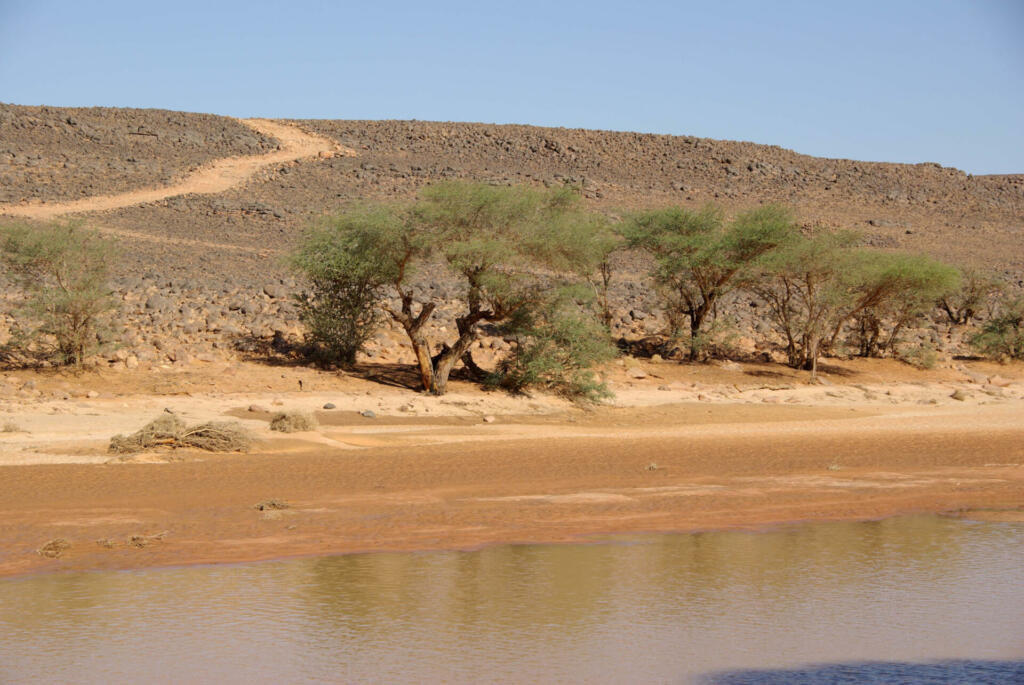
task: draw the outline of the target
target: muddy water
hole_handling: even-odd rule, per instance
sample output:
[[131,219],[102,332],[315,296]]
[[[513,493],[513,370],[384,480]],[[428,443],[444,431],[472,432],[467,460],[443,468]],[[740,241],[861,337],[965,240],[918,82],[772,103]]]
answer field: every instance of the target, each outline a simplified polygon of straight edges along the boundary
[[585,545],[492,547],[481,551],[360,555],[227,566],[50,575],[0,581],[0,683],[570,682],[577,683],[696,682],[727,683],[905,682],[909,683],[1024,682],[1024,524],[974,522],[934,517],[909,517],[876,522],[807,525],[757,533],[732,532],[636,537]]

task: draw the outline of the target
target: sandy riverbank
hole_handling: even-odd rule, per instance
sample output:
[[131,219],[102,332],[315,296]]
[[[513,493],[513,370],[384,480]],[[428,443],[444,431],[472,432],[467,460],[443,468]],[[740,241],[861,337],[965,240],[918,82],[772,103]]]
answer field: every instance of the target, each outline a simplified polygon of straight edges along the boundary
[[[10,375],[3,381],[20,395],[0,401],[0,420],[18,429],[0,434],[0,576],[60,569],[104,569],[237,561],[373,550],[464,548],[503,542],[555,542],[621,532],[674,531],[763,526],[784,521],[873,518],[914,511],[998,510],[998,517],[1018,518],[1024,506],[1024,367],[975,364],[960,369],[920,372],[889,362],[849,362],[829,368],[825,385],[808,385],[800,374],[774,366],[686,366],[629,361],[608,373],[617,395],[614,405],[585,410],[553,397],[514,398],[458,383],[449,397],[431,398],[369,378],[239,363],[223,368],[155,368],[132,373]],[[250,454],[156,453],[120,460],[104,451],[111,435],[136,429],[166,408],[192,421],[237,417],[260,438]],[[319,430],[282,436],[267,429],[270,410],[318,410]],[[35,551],[56,537],[71,544],[57,559]],[[254,505],[269,498],[287,502],[288,509],[260,511]]]

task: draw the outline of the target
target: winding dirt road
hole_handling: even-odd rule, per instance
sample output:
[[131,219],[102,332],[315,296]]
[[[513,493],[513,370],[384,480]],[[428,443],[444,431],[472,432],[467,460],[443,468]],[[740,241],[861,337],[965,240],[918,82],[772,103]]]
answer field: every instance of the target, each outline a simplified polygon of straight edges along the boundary
[[203,166],[176,183],[167,186],[139,189],[111,195],[95,196],[67,202],[36,202],[25,204],[0,204],[0,214],[40,220],[51,219],[63,215],[105,211],[138,205],[186,194],[213,194],[223,192],[246,182],[265,167],[321,155],[340,155],[355,156],[355,152],[321,136],[311,134],[293,126],[261,119],[244,119],[242,123],[260,133],[276,138],[279,142],[279,149],[268,154],[225,158]]

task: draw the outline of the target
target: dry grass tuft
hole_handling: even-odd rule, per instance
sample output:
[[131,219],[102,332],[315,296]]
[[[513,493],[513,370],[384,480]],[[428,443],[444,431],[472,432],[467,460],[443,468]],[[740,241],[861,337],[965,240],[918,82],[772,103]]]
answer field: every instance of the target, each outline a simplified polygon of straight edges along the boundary
[[159,416],[134,434],[126,435],[116,435],[110,440],[109,451],[118,454],[129,454],[160,447],[174,448],[190,447],[217,452],[245,451],[251,447],[253,440],[251,434],[237,422],[211,422],[199,424],[189,427],[177,416],[168,414]]
[[48,542],[38,549],[37,553],[42,556],[49,558],[59,558],[65,551],[71,547],[70,543],[65,538],[56,538]]
[[270,430],[287,433],[316,430],[318,424],[315,418],[309,414],[298,412],[278,412],[272,418],[270,424]]
[[22,432],[22,430],[18,424],[13,421],[7,420],[3,425],[1,429],[3,433],[15,433]]

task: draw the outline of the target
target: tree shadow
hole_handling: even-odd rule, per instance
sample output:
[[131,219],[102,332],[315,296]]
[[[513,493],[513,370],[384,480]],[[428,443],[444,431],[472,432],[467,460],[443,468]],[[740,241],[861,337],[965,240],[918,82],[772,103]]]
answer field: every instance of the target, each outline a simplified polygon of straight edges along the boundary
[[[320,364],[303,343],[279,337],[265,338],[252,335],[239,335],[231,339],[233,349],[240,354],[244,361],[275,367],[316,367],[328,371],[343,371],[346,375],[391,387],[422,391],[421,378],[418,366],[413,363],[360,362],[348,367]],[[481,371],[467,369],[464,362],[459,362],[450,375],[450,380],[458,381],[481,382]]]
[[718,672],[706,675],[699,682],[703,685],[845,685],[855,683],[865,683],[895,685],[999,685],[1024,682],[1024,661],[1018,660],[1001,661],[977,660],[949,660],[926,663],[894,662],[860,662],[821,664],[785,669],[750,669]]

